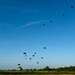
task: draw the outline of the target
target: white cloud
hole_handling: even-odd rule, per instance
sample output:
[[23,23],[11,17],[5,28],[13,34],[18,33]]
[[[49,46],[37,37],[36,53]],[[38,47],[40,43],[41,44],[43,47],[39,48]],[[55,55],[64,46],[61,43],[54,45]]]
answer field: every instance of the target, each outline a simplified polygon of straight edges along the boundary
[[23,28],[29,26],[40,24],[40,23],[48,21],[49,20],[39,20],[41,21],[36,21],[28,23],[19,27],[19,28]]
[[28,23],[26,24],[21,26],[20,28],[25,28],[23,27],[34,25],[39,24],[39,22],[30,22],[32,23]]

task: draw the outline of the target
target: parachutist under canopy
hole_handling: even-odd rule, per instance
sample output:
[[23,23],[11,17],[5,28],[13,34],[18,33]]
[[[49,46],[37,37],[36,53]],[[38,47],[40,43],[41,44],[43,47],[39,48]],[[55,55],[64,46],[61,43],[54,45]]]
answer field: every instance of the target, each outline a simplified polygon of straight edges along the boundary
[[31,60],[33,58],[28,58]]
[[45,25],[44,23],[43,25]]
[[36,55],[31,55],[34,57]]
[[46,47],[43,48],[46,49]]
[[64,16],[64,14],[61,15]]
[[26,54],[26,52],[22,53],[25,54]]
[[74,6],[71,6],[71,8],[74,8]]
[[39,64],[39,62],[36,63]]
[[50,22],[52,22],[51,20]]
[[28,56],[26,55],[25,55],[26,57]]
[[34,54],[36,54],[35,52]]
[[20,66],[20,64],[17,65]]
[[40,58],[43,59],[43,57]]

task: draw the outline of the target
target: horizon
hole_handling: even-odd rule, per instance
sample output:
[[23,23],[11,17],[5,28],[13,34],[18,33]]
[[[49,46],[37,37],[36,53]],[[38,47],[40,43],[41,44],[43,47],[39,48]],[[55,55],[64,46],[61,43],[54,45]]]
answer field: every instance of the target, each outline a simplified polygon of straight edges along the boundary
[[[46,66],[42,68],[25,68],[27,69],[23,68],[22,67],[20,68],[12,69],[0,69],[1,70],[18,70],[22,71],[23,70],[32,70],[30,69],[34,70],[34,69],[38,70],[42,69],[43,70],[47,68],[45,67],[48,67],[50,69],[57,69],[64,68],[65,69],[66,68],[70,70],[71,72],[70,68],[73,69],[75,68],[75,66],[70,66],[58,67],[53,68],[55,67],[53,67]],[[22,70],[20,69],[22,68],[22,69]]]
[[[21,65],[24,69],[31,68],[37,68],[35,69],[46,67],[44,66],[49,66],[50,68],[55,67],[55,68],[59,67],[70,66],[75,66],[75,58],[74,60],[75,54],[74,55],[75,51],[75,20],[75,1],[73,0],[40,0],[19,0],[0,0],[0,69],[18,69],[18,65],[16,64],[21,64]],[[25,56],[26,55],[24,54],[25,51],[27,56]],[[31,56],[34,55],[36,56]]]

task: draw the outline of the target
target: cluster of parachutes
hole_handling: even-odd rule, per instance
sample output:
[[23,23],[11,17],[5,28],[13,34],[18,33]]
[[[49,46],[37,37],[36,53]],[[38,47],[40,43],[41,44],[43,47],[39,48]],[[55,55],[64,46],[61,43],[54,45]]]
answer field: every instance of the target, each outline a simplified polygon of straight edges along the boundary
[[[25,60],[30,59],[28,60],[32,60],[32,58],[36,56],[37,53],[36,52],[32,54],[32,57],[28,58],[28,56],[26,52],[23,52],[24,56],[25,56]],[[21,64],[18,64],[19,67],[18,68],[22,69]],[[73,4],[72,6],[71,4],[70,8],[74,8]],[[46,47],[43,47],[44,50],[46,50]],[[37,64],[39,64],[39,61],[36,61]],[[40,59],[45,59],[42,57],[40,57]],[[65,16],[64,12],[62,15],[63,16]],[[51,19],[50,22],[51,23],[52,23]],[[43,24],[43,26],[45,25],[47,24]]]

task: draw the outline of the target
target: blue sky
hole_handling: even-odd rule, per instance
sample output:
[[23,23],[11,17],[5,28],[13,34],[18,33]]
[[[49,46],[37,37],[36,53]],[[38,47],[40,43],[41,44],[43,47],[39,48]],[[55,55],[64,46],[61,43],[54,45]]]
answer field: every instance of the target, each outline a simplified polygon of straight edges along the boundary
[[[75,0],[0,0],[0,69],[16,69],[19,67],[16,65],[20,63],[21,65],[24,69],[31,68],[42,68],[46,66],[53,67],[61,67],[75,65],[75,58],[74,60],[75,54],[75,7],[74,8],[70,8],[71,5],[75,6],[75,1]],[[28,56],[27,55],[27,60],[25,60],[25,55],[24,57],[23,52],[26,52]],[[35,52],[37,53],[35,57],[32,57],[32,56]],[[46,49],[45,51],[43,47],[46,47]],[[41,59],[42,56],[45,59]],[[32,60],[29,60],[29,58],[32,58]],[[64,14],[64,16],[61,15]],[[36,63],[39,62],[39,64]],[[51,23],[49,22],[52,21]],[[42,25],[45,24],[44,26]]]

